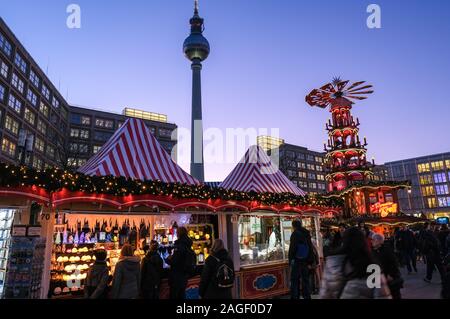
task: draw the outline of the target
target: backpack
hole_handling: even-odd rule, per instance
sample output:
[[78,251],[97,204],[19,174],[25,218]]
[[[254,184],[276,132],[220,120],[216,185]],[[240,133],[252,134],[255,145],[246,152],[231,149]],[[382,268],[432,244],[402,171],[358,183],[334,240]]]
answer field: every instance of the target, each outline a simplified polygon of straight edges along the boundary
[[235,278],[235,276],[234,269],[229,267],[225,262],[221,260],[214,256],[211,257],[213,257],[217,260],[218,264],[215,276],[216,283],[219,288],[232,288],[234,284]]
[[188,276],[191,277],[195,276],[196,272],[196,266],[197,260],[195,252],[191,249],[193,248],[188,248],[186,253],[185,264],[185,271]]
[[306,239],[303,235],[302,236],[296,246],[296,251],[295,258],[300,261],[307,261],[310,255],[310,247]]

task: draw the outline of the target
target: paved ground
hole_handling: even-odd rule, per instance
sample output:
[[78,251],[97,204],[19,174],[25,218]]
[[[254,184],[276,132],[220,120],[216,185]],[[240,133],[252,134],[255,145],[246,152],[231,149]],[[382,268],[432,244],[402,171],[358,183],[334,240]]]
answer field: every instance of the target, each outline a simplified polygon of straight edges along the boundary
[[[426,266],[422,262],[418,262],[417,267],[419,272],[408,275],[406,267],[401,270],[404,280],[404,287],[401,291],[403,299],[440,299],[441,283],[439,274],[436,270],[433,274],[432,282],[430,283],[425,282],[423,279],[426,273]],[[318,299],[318,295],[313,295],[311,299]],[[285,296],[281,299],[289,299],[289,296]]]
[[404,287],[401,291],[403,299],[440,299],[441,286],[441,282],[439,274],[436,270],[433,274],[432,282],[430,283],[425,282],[423,279],[426,273],[426,266],[420,261],[417,266],[418,270],[418,273],[413,273],[409,275],[407,273],[406,267],[402,269],[403,278],[405,279]]

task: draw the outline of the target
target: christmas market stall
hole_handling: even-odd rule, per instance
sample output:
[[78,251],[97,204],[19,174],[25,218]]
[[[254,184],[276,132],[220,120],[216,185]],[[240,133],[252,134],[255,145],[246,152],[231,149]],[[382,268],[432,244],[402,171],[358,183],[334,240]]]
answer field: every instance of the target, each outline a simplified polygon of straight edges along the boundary
[[[160,255],[164,258],[171,254],[173,242],[177,239],[177,227],[185,226],[193,242],[193,248],[197,257],[197,274],[201,273],[202,265],[209,254],[214,239],[221,237],[235,258],[239,272],[236,287],[243,283],[239,240],[242,242],[242,266],[252,268],[263,262],[273,265],[258,275],[256,271],[250,284],[246,278],[251,294],[237,288],[236,297],[249,298],[281,294],[287,291],[287,264],[285,260],[286,248],[292,218],[303,216],[307,227],[314,231],[317,227],[319,213],[338,212],[339,200],[318,198],[305,196],[297,190],[284,189],[282,193],[266,184],[261,192],[229,189],[224,187],[213,188],[200,183],[177,165],[159,144],[142,121],[137,119],[128,119],[95,156],[76,172],[53,168],[38,171],[31,168],[0,165],[0,198],[5,209],[15,209],[14,220],[8,226],[40,225],[31,229],[31,235],[41,239],[42,252],[37,258],[41,265],[41,277],[37,272],[29,282],[35,290],[33,294],[23,294],[22,298],[76,298],[82,296],[87,269],[94,260],[94,249],[101,247],[108,251],[108,263],[112,275],[123,243],[128,243],[136,247],[136,255],[143,255],[142,248],[153,239],[158,241]],[[198,298],[199,275],[189,280],[186,292],[187,298]],[[161,298],[168,298],[168,283],[164,279],[161,291]],[[17,278],[6,273],[6,282],[20,282]],[[26,236],[29,232],[19,233],[19,227],[16,236]],[[239,180],[249,179],[240,175]],[[280,251],[281,237],[284,241]],[[239,239],[239,228],[243,235]],[[22,296],[8,295],[12,298]]]
[[307,202],[307,195],[295,185],[272,164],[271,160],[262,148],[256,146],[252,146],[230,174],[219,186],[224,189],[259,194],[262,198],[271,196],[285,198],[284,204],[278,205],[256,204],[249,210],[241,211],[237,214],[229,212],[228,246],[232,253],[238,275],[235,288],[237,297],[243,299],[264,298],[287,294],[289,290],[289,280],[288,253],[290,236],[292,232],[292,220],[301,219],[304,227],[310,231],[319,256],[322,257],[322,246],[320,240],[320,217],[325,214],[336,214],[339,210],[328,207],[320,207],[313,201]]

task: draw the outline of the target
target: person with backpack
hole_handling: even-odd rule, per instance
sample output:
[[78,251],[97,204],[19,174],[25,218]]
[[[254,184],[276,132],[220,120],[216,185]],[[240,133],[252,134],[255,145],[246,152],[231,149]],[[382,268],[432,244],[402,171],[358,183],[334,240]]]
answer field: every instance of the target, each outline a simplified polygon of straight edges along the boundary
[[235,275],[233,262],[229,255],[228,251],[224,247],[224,242],[220,239],[216,239],[213,244],[211,251],[212,254],[207,258],[202,272],[199,287],[199,294],[202,299],[232,299],[232,288],[234,285]]
[[106,250],[102,249],[98,249],[93,253],[96,259],[88,271],[87,276],[85,282],[84,297],[87,299],[106,299],[108,296],[108,284],[110,280],[109,271],[106,260],[107,258],[107,254]]
[[294,230],[290,238],[290,243],[288,255],[289,257],[289,263],[291,271],[291,299],[299,299],[300,295],[300,282],[301,280],[302,294],[304,299],[311,299],[310,275],[311,267],[314,263],[314,259],[313,246],[310,234],[308,230],[302,226],[301,220],[296,219],[291,223]]
[[341,248],[337,251],[335,255],[328,256],[326,259],[320,294],[320,299],[392,299],[385,275],[380,273],[380,280],[381,286],[372,288],[368,286],[368,276],[372,273],[368,272],[368,265],[376,264],[368,248],[365,234],[358,227],[351,227],[345,231]]
[[171,255],[166,259],[166,263],[170,266],[169,279],[170,295],[170,299],[181,300],[185,299],[185,292],[189,278],[195,275],[196,265],[196,256],[192,248],[193,241],[188,237],[188,233],[186,227],[178,227],[178,239],[175,241],[173,250]]
[[149,246],[143,247],[146,254],[141,263],[141,295],[143,299],[159,299],[160,291],[160,285],[163,272],[163,260],[158,253],[158,245],[159,247],[158,241],[152,240]]

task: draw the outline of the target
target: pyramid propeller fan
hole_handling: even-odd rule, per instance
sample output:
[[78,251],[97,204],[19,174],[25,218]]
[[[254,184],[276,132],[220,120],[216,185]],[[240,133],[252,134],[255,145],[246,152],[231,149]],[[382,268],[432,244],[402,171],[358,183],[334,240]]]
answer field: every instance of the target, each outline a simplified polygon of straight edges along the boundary
[[348,99],[351,103],[351,100],[362,100],[366,99],[368,94],[372,94],[374,92],[372,89],[372,85],[365,85],[365,81],[356,82],[350,85],[348,80],[343,81],[339,78],[334,78],[332,82],[325,85],[317,89],[312,90],[305,98],[306,102],[311,106],[325,108],[331,105],[334,100],[341,98]]

